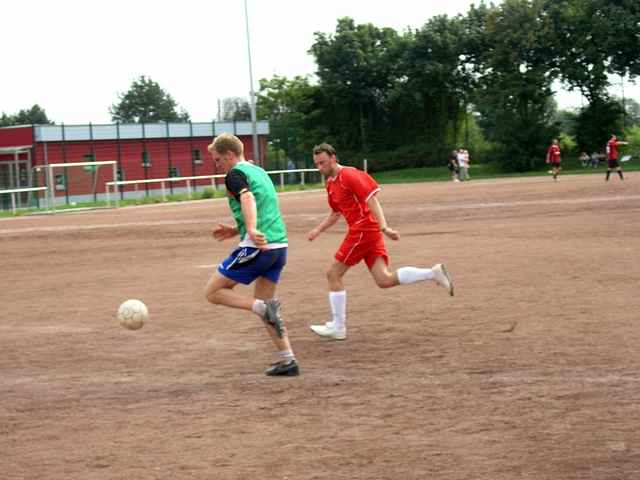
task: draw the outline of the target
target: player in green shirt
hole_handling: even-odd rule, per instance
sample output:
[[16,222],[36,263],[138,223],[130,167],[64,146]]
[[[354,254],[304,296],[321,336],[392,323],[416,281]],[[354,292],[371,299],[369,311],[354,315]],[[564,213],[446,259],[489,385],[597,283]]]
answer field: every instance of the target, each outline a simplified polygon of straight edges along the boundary
[[[218,267],[206,286],[206,297],[210,303],[251,311],[261,318],[280,355],[280,360],[264,372],[272,376],[294,376],[299,374],[299,368],[291,347],[285,326],[280,314],[280,302],[275,297],[276,288],[282,271],[286,263],[288,243],[286,228],[282,219],[276,191],[267,173],[261,168],[248,162],[244,158],[242,141],[230,133],[217,136],[208,148],[216,164],[222,171],[226,171],[225,184],[227,189],[229,205],[237,226],[220,224],[212,230],[212,235],[220,241],[240,235],[240,244]],[[238,283],[247,284],[254,283],[254,298],[248,298],[232,290]]]

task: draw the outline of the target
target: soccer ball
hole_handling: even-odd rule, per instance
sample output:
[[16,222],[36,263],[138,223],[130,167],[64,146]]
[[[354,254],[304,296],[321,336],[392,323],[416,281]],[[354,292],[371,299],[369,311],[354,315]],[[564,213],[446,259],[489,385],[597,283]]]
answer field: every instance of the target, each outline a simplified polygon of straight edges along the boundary
[[120,325],[130,330],[137,330],[143,327],[144,323],[148,320],[148,310],[146,306],[142,301],[135,299],[130,299],[121,304],[118,309],[117,316]]

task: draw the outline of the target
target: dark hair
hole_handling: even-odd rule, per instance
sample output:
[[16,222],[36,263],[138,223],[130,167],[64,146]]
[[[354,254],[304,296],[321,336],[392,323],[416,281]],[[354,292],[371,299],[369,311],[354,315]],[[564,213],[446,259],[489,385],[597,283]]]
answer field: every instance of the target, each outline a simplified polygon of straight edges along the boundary
[[335,156],[336,152],[335,148],[331,145],[327,143],[322,143],[318,145],[316,145],[313,149],[313,154],[316,155],[323,153],[323,152],[328,154],[330,156]]

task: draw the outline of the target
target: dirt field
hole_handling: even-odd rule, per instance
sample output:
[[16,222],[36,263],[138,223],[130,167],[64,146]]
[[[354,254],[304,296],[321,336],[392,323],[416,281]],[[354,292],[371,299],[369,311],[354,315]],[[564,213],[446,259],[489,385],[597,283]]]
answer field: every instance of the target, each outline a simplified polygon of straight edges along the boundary
[[[302,374],[296,378],[269,378],[261,373],[276,357],[259,321],[252,315],[206,304],[201,291],[215,264],[227,255],[235,243],[218,243],[208,236],[213,223],[230,218],[223,200],[0,220],[0,400],[0,479],[390,479],[505,480],[640,479],[640,177],[631,173],[626,181],[603,182],[603,176],[564,176],[556,184],[549,178],[385,186],[380,197],[390,224],[401,232],[401,241],[388,244],[393,266],[428,266],[444,260],[455,279],[455,298],[430,283],[379,291],[361,264],[347,275],[349,336],[346,342],[330,342],[313,335],[308,325],[327,321],[329,312],[324,274],[345,230],[341,223],[309,245],[305,235],[327,212],[325,192],[302,192],[280,197],[290,235],[289,261],[279,293]],[[115,323],[115,309],[126,298],[140,298],[149,305],[152,320],[139,332],[126,331]]]

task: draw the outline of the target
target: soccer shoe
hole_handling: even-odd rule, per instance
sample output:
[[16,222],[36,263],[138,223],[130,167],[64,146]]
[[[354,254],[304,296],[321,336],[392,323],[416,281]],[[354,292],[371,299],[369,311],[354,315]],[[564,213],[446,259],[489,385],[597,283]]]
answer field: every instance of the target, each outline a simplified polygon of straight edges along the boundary
[[266,311],[264,317],[265,324],[266,323],[274,328],[279,338],[283,338],[284,333],[285,329],[284,323],[280,315],[280,303],[278,299],[275,298],[265,301]]
[[436,283],[441,286],[448,290],[450,296],[454,296],[454,287],[452,279],[449,273],[444,264],[436,264],[432,269]]
[[269,369],[265,370],[265,374],[269,376],[299,376],[299,367],[296,360],[292,360],[288,362],[283,361],[273,364]]
[[329,338],[335,340],[346,340],[346,329],[339,330],[335,328],[333,322],[328,322],[323,325],[311,325],[310,327],[313,332],[323,337]]

